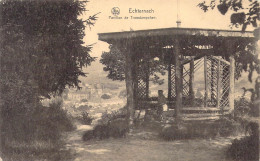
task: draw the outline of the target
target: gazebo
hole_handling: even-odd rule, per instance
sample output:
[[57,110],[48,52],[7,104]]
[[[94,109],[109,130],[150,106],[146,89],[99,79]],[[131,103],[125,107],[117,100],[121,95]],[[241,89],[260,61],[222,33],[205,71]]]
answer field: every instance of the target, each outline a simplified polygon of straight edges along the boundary
[[[235,71],[235,60],[234,58],[237,48],[243,44],[254,43],[255,39],[252,32],[246,32],[226,30],[203,29],[193,28],[164,28],[162,29],[143,30],[133,31],[102,33],[99,34],[99,39],[117,47],[121,52],[125,54],[126,61],[125,66],[125,73],[127,92],[127,104],[130,116],[130,120],[133,119],[134,109],[140,109],[149,108],[153,106],[157,99],[149,96],[149,63],[156,58],[163,59],[167,67],[168,81],[168,90],[167,103],[169,108],[174,109],[175,117],[181,117],[185,111],[191,113],[198,111],[203,111],[207,113],[209,111],[222,114],[225,113],[231,113],[234,109],[234,93]],[[198,76],[203,79],[204,85],[202,104],[198,107],[196,104],[196,99],[194,95],[194,77]],[[201,68],[203,68],[202,73],[195,74]]]

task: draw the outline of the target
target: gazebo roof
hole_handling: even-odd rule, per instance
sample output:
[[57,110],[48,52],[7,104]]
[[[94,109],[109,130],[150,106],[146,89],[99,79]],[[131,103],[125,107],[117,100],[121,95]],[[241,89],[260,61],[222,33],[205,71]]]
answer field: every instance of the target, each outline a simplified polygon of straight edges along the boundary
[[249,40],[253,40],[254,36],[252,31],[240,32],[242,31],[224,30],[209,29],[191,28],[162,28],[160,29],[141,30],[131,31],[117,32],[103,33],[99,33],[99,40],[105,41],[106,42],[111,43],[115,41],[119,41],[125,39],[145,38],[149,38],[153,39],[154,37],[171,38],[178,36],[189,38],[194,38],[199,37],[210,38],[211,40],[224,38],[232,38]]

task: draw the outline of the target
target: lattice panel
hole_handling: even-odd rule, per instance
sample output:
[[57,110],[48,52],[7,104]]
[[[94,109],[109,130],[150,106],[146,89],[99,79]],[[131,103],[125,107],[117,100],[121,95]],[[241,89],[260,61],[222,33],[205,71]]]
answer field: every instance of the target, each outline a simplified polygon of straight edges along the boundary
[[[207,57],[207,77],[208,89],[208,93],[207,106],[212,107],[216,107],[218,104],[219,108],[223,108],[229,106],[229,87],[230,89],[229,82],[229,65],[225,63],[219,58],[218,59],[213,56],[211,57]],[[219,76],[219,80],[218,78]]]
[[138,63],[136,73],[137,82],[135,83],[137,83],[136,94],[137,100],[143,100],[147,98],[148,96],[147,85],[148,87],[149,80],[147,72],[149,72],[148,63],[148,62],[143,63],[142,58]]
[[190,92],[189,93],[189,88],[190,74],[189,75],[190,71],[190,68],[186,69],[185,65],[184,67],[183,65],[183,78],[182,76],[183,84],[183,95],[184,97],[188,97]]
[[176,93],[175,78],[175,67],[172,63],[170,66],[171,70],[171,76],[170,81],[171,79],[171,95],[169,99],[172,100],[176,97]]
[[218,60],[215,59],[211,57],[208,57],[207,62],[207,70],[208,88],[209,86],[208,92],[208,96],[207,105],[213,107],[211,106],[215,107],[217,104],[217,97],[218,83],[217,79],[218,75]]
[[229,74],[230,76],[229,69],[229,65],[225,64],[221,62],[220,65],[221,63],[221,72],[222,72],[221,74],[222,78],[221,85],[221,89],[220,104],[220,108],[228,107],[229,105],[229,93],[230,83],[230,79]]

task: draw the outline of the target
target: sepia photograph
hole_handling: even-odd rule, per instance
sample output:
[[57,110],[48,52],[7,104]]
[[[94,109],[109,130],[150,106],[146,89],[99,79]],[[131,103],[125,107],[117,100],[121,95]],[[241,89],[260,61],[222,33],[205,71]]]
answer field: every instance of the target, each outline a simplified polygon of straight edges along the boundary
[[0,161],[259,161],[260,67],[260,0],[103,0],[0,0]]

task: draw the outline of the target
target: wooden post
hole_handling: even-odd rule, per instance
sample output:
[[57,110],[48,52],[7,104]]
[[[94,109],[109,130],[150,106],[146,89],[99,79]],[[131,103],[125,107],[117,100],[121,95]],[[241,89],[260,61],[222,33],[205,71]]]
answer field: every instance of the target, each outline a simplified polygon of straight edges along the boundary
[[190,103],[193,107],[194,103],[194,87],[193,89],[194,81],[194,59],[193,57],[190,63],[190,76],[189,87],[189,91]]
[[220,60],[218,60],[217,69],[217,108],[220,108],[221,95],[220,91],[221,87],[221,82],[220,78],[221,74],[220,71],[221,73],[220,66]]
[[227,51],[226,55],[227,53],[229,56],[229,60],[230,64],[229,68],[228,72],[229,70],[229,91],[228,95],[229,101],[229,111],[234,117],[234,90],[235,74],[235,63],[234,56],[235,52],[234,47],[235,49],[235,44],[234,40],[230,40],[232,39],[228,40],[225,43]]
[[172,87],[171,89],[172,85],[171,78],[172,77],[171,66],[171,55],[169,59],[168,70],[168,99],[170,102],[172,95]]
[[148,69],[145,69],[146,73],[145,72],[146,76],[145,80],[146,78],[145,82],[146,80],[146,98],[148,101],[149,95],[149,75],[150,71],[149,73],[150,69],[149,70],[150,67],[149,62],[149,58],[146,58],[146,68]]
[[214,86],[215,88],[214,83],[214,71],[215,73],[214,68],[214,59],[211,59],[211,86],[210,90],[211,96],[210,100],[212,100],[209,102],[213,103],[215,101],[214,98],[214,91],[213,93],[214,89]]
[[207,107],[208,91],[208,87],[207,72],[207,56],[205,56],[204,59],[204,74],[205,84],[205,88],[204,103],[204,107]]
[[133,68],[133,60],[132,58],[133,56],[130,50],[132,48],[132,44],[130,43],[128,44],[126,44],[125,56],[126,60],[125,67],[125,79],[126,83],[127,99],[127,111],[129,127],[131,129],[133,127],[134,113],[135,108],[134,107],[134,85]]
[[183,91],[182,86],[181,67],[181,65],[180,58],[179,58],[181,53],[180,52],[180,46],[178,38],[175,38],[175,42],[174,46],[175,50],[175,80],[176,86],[175,84],[176,88],[176,102],[175,111],[175,115],[177,119],[180,118],[180,109],[182,109],[182,95]]
[[229,100],[230,112],[233,113],[234,111],[234,90],[235,74],[235,63],[234,56],[232,54],[234,53],[231,53],[230,58],[229,56],[230,62],[229,72],[230,76],[230,81],[229,96]]

